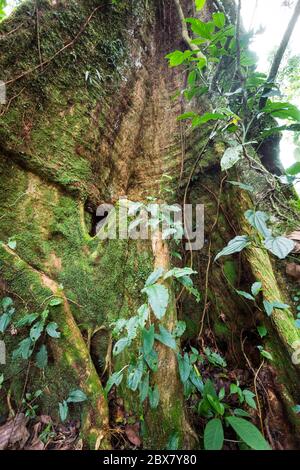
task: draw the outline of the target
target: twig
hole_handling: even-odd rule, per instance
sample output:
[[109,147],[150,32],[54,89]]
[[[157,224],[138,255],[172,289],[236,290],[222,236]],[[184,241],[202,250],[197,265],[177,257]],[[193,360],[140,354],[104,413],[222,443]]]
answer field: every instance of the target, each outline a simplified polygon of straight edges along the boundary
[[204,55],[195,44],[192,43],[192,40],[190,36],[185,18],[181,5],[180,0],[174,0],[179,17],[181,22],[182,32],[182,37],[186,44],[192,51],[197,52],[197,57],[206,59]]

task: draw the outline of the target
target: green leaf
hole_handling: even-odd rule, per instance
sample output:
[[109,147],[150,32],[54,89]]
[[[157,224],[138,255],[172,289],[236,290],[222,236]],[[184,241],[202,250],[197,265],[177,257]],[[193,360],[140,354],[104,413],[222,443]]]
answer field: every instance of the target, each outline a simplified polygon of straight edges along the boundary
[[148,391],[149,397],[149,401],[150,407],[151,409],[155,409],[158,407],[160,396],[157,384],[156,384],[154,388],[149,387],[149,393]]
[[149,392],[149,373],[147,373],[144,377],[139,386],[140,396],[140,402],[143,403],[147,397]]
[[270,446],[265,439],[258,429],[251,423],[242,418],[232,416],[227,418],[226,419],[227,423],[233,428],[236,433],[251,449],[258,450],[271,450]]
[[207,397],[206,397],[209,402],[209,403],[216,413],[223,416],[225,411],[225,408],[223,404],[219,401],[218,397],[213,397],[212,395],[208,394],[207,393]]
[[2,307],[5,312],[7,309],[13,305],[13,300],[9,297],[4,297],[1,302]]
[[300,112],[298,108],[294,105],[290,103],[286,102],[274,102],[269,100],[267,104],[263,110],[261,111],[281,119],[291,119],[296,121],[300,121]]
[[116,356],[120,354],[125,348],[131,344],[131,341],[128,337],[124,337],[117,341],[118,342],[114,345],[113,352],[113,356]]
[[257,409],[256,403],[254,399],[255,395],[254,393],[248,390],[244,390],[243,393],[245,400],[248,405],[249,406],[254,409]]
[[230,181],[226,181],[230,184],[234,186],[236,186],[242,189],[251,193],[255,192],[254,191],[254,187],[251,185],[246,184],[238,182]]
[[7,244],[8,246],[11,250],[15,250],[17,246],[17,243],[15,239],[9,239]]
[[136,338],[137,334],[137,330],[139,326],[140,322],[140,318],[137,316],[132,316],[126,323],[126,329],[128,337],[128,341],[129,339],[130,341]]
[[59,415],[62,422],[63,422],[67,419],[68,413],[68,405],[66,401],[61,402],[63,403],[59,403]]
[[189,379],[191,382],[202,395],[204,387],[204,386],[203,382],[201,378],[196,372],[193,367],[192,369],[189,378]]
[[298,414],[300,413],[300,405],[297,405],[292,408],[295,413]]
[[269,251],[273,254],[280,259],[284,259],[293,251],[295,247],[295,243],[291,240],[288,239],[284,237],[269,237],[264,241],[264,245],[268,251]]
[[191,28],[194,33],[205,39],[211,39],[214,31],[215,27],[214,23],[210,22],[204,22],[196,18],[189,18],[185,19],[186,22],[191,24]]
[[261,356],[271,361],[273,361],[273,357],[268,351],[264,350],[262,346],[257,346],[257,348],[260,352]]
[[274,310],[274,308],[281,310],[285,310],[290,308],[290,306],[279,301],[270,302],[265,300],[264,299],[263,303],[265,310],[268,316],[271,316]]
[[143,349],[143,353],[146,355],[148,355],[151,351],[153,348],[154,342],[154,338],[155,330],[154,325],[150,325],[152,326],[148,330],[144,328],[142,331]]
[[1,316],[0,317],[0,332],[3,333],[5,332],[10,323],[11,319],[11,315],[5,313]]
[[259,334],[261,338],[263,338],[267,335],[268,331],[266,327],[263,325],[259,326],[257,328]]
[[241,296],[247,299],[248,300],[255,301],[255,298],[253,296],[246,292],[237,290],[235,291]]
[[204,113],[203,115],[194,117],[192,120],[192,125],[194,128],[205,124],[210,121],[215,121],[222,120],[226,119],[226,115],[219,113]]
[[30,339],[34,342],[36,342],[40,337],[44,329],[44,321],[41,320],[41,321],[36,322],[32,327],[30,331]]
[[45,345],[42,345],[40,349],[36,355],[36,364],[39,369],[45,369],[48,363],[48,354],[47,349]]
[[235,145],[237,146],[230,147],[225,151],[221,160],[221,165],[222,171],[225,171],[231,169],[242,157],[243,149],[242,145]]
[[25,360],[29,359],[29,358],[31,355],[32,354],[34,345],[30,338],[26,338],[20,342],[17,349],[13,351],[13,359],[16,359],[21,358]]
[[223,448],[224,438],[224,433],[222,423],[220,419],[211,419],[207,424],[204,431],[204,446],[205,450],[220,450]]
[[174,432],[170,437],[167,444],[166,449],[167,450],[178,450],[179,444],[179,434],[176,432]]
[[259,211],[247,210],[249,211],[245,212],[245,216],[250,225],[254,228],[264,237],[270,237],[272,234],[271,230],[267,229],[266,223],[269,219],[269,217],[266,213]]
[[212,18],[213,16],[213,21],[216,27],[219,27],[217,28],[222,29],[225,25],[226,19],[224,13],[220,12],[215,12],[217,13],[213,13]]
[[300,162],[296,162],[296,163],[287,169],[286,172],[287,173],[290,175],[294,175],[295,176],[299,174],[300,174]]
[[49,306],[53,307],[61,305],[63,303],[63,299],[59,298],[54,298],[49,302]]
[[261,282],[257,282],[252,285],[251,290],[253,296],[256,297],[262,289],[262,284]]
[[166,273],[164,277],[164,279],[169,279],[167,278],[173,277],[177,279],[179,279],[183,277],[189,276],[193,274],[197,274],[197,271],[194,271],[193,269],[186,267],[184,268],[174,268]]
[[177,358],[178,360],[179,372],[182,383],[185,383],[188,379],[190,375],[192,368],[191,364],[190,363],[189,356],[186,352],[184,355],[184,357],[179,353],[178,352]]
[[133,391],[136,391],[141,381],[143,373],[143,362],[139,361],[136,367],[131,367],[129,370],[127,382],[128,388]]
[[243,249],[250,245],[250,238],[247,236],[237,236],[232,240],[228,243],[227,247],[226,247],[215,257],[215,261],[217,261],[220,257],[224,256],[228,256],[232,254],[241,252]]
[[67,399],[67,403],[78,403],[83,402],[87,400],[87,398],[86,394],[79,389],[78,389],[71,391]]
[[[149,317],[149,309],[147,304],[143,304],[138,310],[138,318],[139,326],[142,328],[144,328],[147,321]],[[126,321],[125,319],[125,323],[126,325]]]
[[152,350],[148,355],[144,357],[144,359],[149,367],[153,372],[157,372],[158,368],[158,353],[154,350]]
[[145,285],[146,287],[151,285],[155,284],[158,279],[163,275],[164,271],[164,269],[160,267],[150,274],[150,275],[146,281]]
[[159,341],[166,346],[174,350],[176,350],[177,347],[175,338],[174,337],[170,331],[169,331],[161,325],[159,325],[159,329],[160,333],[159,334],[155,334],[155,339]]
[[26,315],[17,322],[16,321],[16,326],[17,328],[21,328],[25,326],[30,326],[39,316],[40,315],[36,313],[32,313]]
[[203,9],[206,3],[206,0],[195,0],[195,3],[196,11],[199,11]]
[[117,372],[116,372],[111,375],[108,380],[105,387],[105,391],[106,395],[108,394],[111,389],[114,385],[119,386],[121,383],[123,379],[124,375],[122,370]]
[[234,409],[234,411],[233,411],[235,416],[241,417],[250,418],[250,414],[245,411],[242,409]]
[[183,321],[177,321],[176,327],[175,328],[173,332],[173,335],[175,338],[179,338],[183,336],[183,335],[186,330],[186,323]]
[[53,322],[51,322],[47,325],[46,330],[47,333],[50,337],[55,338],[60,338],[61,334],[61,333],[57,331],[58,326],[57,323]]
[[155,284],[150,286],[143,289],[142,292],[147,294],[150,305],[155,315],[159,320],[162,319],[166,312],[168,306],[169,298],[169,294],[168,289],[164,286],[159,284]]
[[178,66],[182,64],[193,55],[193,52],[188,50],[184,52],[177,50],[165,56],[169,61],[169,65],[170,67],[174,67]]

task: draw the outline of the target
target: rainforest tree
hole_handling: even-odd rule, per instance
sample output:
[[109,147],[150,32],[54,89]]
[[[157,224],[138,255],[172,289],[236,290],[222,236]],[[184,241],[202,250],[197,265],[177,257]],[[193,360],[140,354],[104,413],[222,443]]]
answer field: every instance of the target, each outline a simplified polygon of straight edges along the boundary
[[[25,0],[1,25],[0,77],[6,89],[6,100],[0,109],[0,150],[1,192],[0,239],[1,339],[6,349],[6,364],[1,366],[0,385],[1,447],[55,447],[60,422],[69,430],[73,419],[78,422],[71,446],[93,449],[128,448],[164,449],[297,449],[299,424],[299,269],[299,200],[293,187],[299,171],[299,163],[284,174],[278,157],[281,131],[300,131],[300,110],[280,98],[278,71],[300,11],[300,1],[295,2],[292,18],[267,77],[256,69],[256,59],[249,49],[250,35],[243,30],[240,12],[241,2],[200,0],[123,1],[73,0]],[[204,248],[192,251],[190,242],[181,239],[182,226],[172,220],[167,234],[161,226],[170,221],[164,212],[157,216],[152,209],[166,203],[176,213],[178,205],[205,205]],[[152,228],[152,239],[99,236],[111,219],[111,206],[119,216],[124,201],[129,205],[130,229]],[[41,424],[34,441],[31,431],[37,422]],[[141,214],[152,214],[146,225]],[[22,438],[10,429],[23,429]],[[194,213],[194,229],[199,221]]]

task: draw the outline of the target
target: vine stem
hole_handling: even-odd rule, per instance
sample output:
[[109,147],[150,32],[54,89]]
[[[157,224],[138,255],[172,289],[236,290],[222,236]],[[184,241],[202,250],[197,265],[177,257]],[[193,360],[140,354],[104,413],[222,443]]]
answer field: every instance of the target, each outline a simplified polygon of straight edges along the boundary
[[206,58],[204,55],[195,44],[194,45],[190,36],[185,18],[180,1],[181,0],[174,0],[175,5],[181,22],[182,32],[182,37],[185,42],[189,48],[193,51],[197,53],[197,58],[202,58],[206,60]]

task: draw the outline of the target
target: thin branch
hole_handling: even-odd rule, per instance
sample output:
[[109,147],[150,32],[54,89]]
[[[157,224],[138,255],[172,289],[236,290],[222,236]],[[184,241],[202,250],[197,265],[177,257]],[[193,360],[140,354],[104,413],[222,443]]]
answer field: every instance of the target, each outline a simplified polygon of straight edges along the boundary
[[197,52],[198,59],[199,58],[205,58],[205,57],[196,45],[192,43],[192,40],[190,36],[185,18],[181,5],[180,0],[174,0],[179,17],[181,22],[182,30],[182,37],[188,47],[193,51]]
[[[276,79],[281,63],[285,53],[294,30],[300,14],[300,0],[298,0],[292,17],[289,23],[280,45],[274,58],[267,81],[268,83],[264,89],[263,94],[264,95],[270,91],[272,84]],[[260,100],[259,107],[260,109],[264,108],[267,102],[268,97],[262,97]]]

